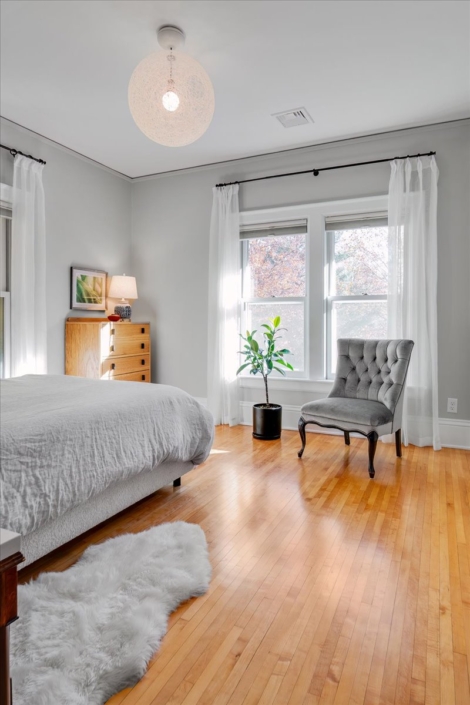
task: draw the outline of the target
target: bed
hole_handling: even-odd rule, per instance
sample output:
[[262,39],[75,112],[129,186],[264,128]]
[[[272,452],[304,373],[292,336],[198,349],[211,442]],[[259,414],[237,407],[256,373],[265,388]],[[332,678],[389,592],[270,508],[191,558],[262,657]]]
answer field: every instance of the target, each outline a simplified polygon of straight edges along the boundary
[[172,386],[132,382],[120,383],[57,375],[27,375],[1,381],[0,474],[0,526],[22,535],[22,550],[28,564],[162,487],[177,480],[207,458],[213,441],[214,424],[211,414],[189,395]]

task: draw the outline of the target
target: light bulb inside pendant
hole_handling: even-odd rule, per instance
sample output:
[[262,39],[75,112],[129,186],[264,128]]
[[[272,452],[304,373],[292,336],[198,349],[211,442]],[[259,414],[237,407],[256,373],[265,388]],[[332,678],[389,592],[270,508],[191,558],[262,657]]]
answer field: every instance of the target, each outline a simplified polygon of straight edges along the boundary
[[178,109],[180,102],[178,95],[172,90],[168,90],[162,97],[162,102],[163,106],[167,111],[172,112],[176,111]]

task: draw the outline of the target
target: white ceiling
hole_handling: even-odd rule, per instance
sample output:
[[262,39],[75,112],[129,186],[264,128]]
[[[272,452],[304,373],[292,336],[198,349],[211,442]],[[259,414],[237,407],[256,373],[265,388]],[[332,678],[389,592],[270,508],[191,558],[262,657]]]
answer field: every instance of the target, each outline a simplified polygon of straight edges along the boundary
[[[1,0],[1,115],[132,177],[184,168],[358,135],[470,116],[470,4],[466,1],[335,1],[324,2],[288,0],[147,1],[139,0]],[[127,85],[133,70],[143,57],[158,49],[155,30],[167,22],[181,27],[187,35],[185,51],[201,62],[213,81],[216,99],[215,116],[206,134],[192,145],[178,148],[163,147],[147,139],[134,124],[127,105]],[[305,106],[315,123],[285,130],[271,115],[276,112]]]

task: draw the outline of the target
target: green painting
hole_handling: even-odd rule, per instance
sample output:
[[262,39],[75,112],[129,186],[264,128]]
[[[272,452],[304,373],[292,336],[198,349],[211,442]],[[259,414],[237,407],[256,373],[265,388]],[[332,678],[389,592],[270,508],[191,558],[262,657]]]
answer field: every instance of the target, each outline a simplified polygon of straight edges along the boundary
[[104,311],[106,307],[106,289],[107,273],[99,270],[93,270],[81,269],[72,267],[71,278],[71,309],[94,310],[99,310]]

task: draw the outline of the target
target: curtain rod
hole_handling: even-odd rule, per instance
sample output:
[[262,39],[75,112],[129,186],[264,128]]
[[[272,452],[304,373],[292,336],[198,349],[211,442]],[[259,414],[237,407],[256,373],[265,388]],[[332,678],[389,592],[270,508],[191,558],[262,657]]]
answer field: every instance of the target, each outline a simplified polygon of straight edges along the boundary
[[216,187],[220,188],[231,185],[241,184],[270,179],[279,178],[305,174],[311,174],[314,176],[318,176],[320,172],[325,171],[347,168],[380,163],[389,162],[395,160],[401,160],[429,156],[433,156],[437,153],[434,151],[412,155],[360,162],[327,167],[315,169],[316,168],[301,171],[279,174],[265,176],[226,183],[217,184]]
[[22,151],[11,148],[0,143],[0,147],[9,151],[12,156],[14,157],[18,154],[19,154],[26,157],[31,159],[37,162],[45,165],[47,161],[41,160],[43,159],[36,158],[31,155],[24,154]]

